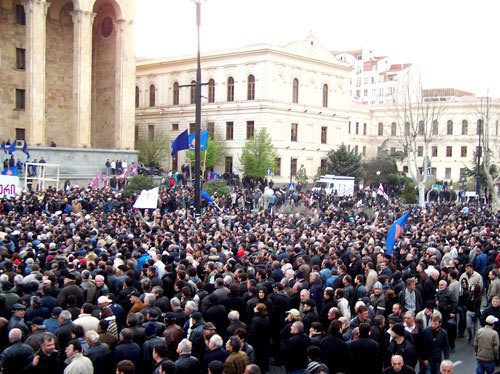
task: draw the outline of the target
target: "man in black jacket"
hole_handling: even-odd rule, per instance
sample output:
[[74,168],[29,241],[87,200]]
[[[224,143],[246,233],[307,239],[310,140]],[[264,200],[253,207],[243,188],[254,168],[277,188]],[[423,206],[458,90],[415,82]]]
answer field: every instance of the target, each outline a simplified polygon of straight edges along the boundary
[[22,338],[22,334],[21,330],[17,328],[13,328],[9,333],[9,341],[12,344],[1,353],[0,358],[4,374],[16,374],[21,372],[24,368],[27,362],[33,354],[33,348],[27,344],[23,344],[21,340]]
[[445,359],[449,358],[450,351],[447,333],[441,326],[442,320],[440,315],[433,315],[431,325],[424,330],[424,338],[427,351],[428,364],[430,367],[430,373],[435,374],[439,373],[441,360],[442,360],[442,353]]
[[329,335],[322,340],[320,346],[322,354],[322,362],[326,363],[331,373],[342,372],[349,372],[350,365],[352,364],[352,357],[348,346],[342,336],[342,322],[338,320],[335,320],[331,323]]
[[89,330],[85,335],[85,339],[89,347],[85,350],[84,355],[89,358],[92,362],[94,369],[94,373],[104,373],[102,374],[112,373],[112,361],[111,352],[108,346],[104,344],[99,341],[99,334],[93,330]]
[[58,346],[61,353],[61,357],[64,361],[65,355],[65,350],[69,342],[72,338],[71,334],[71,330],[73,326],[71,319],[71,312],[65,310],[60,313],[58,318],[60,326],[55,332],[58,342]]
[[458,305],[458,301],[454,293],[449,289],[447,284],[445,280],[440,280],[438,286],[438,290],[436,294],[437,303],[438,309],[442,315],[443,324],[443,328],[447,331],[450,348],[453,350],[455,346],[455,341],[457,325],[456,323],[455,316],[457,312]]
[[25,373],[56,374],[61,374],[63,371],[63,366],[59,358],[59,354],[57,350],[55,350],[56,342],[52,335],[47,334],[43,339],[40,349],[35,353],[29,364],[25,369]]
[[177,370],[177,374],[185,374],[200,373],[200,361],[195,357],[191,355],[192,343],[187,339],[183,339],[179,344],[177,350],[178,355],[179,353],[179,357],[175,363]]
[[311,343],[309,338],[304,332],[304,327],[303,322],[297,321],[292,324],[291,329],[292,337],[287,340],[285,348],[285,365],[287,372],[292,372],[296,370],[304,370],[307,366],[308,362],[306,352],[307,349]]
[[369,337],[371,326],[366,323],[361,323],[359,326],[359,338],[350,342],[350,350],[353,357],[354,368],[352,372],[369,374],[370,373],[376,374],[380,373],[382,366],[382,357],[379,344]]

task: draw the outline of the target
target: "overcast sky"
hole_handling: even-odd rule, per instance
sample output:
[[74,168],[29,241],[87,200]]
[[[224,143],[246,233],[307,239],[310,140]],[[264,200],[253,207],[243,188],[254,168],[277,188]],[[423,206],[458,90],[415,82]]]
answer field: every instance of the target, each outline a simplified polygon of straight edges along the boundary
[[[211,51],[262,43],[283,45],[293,41],[305,39],[311,32],[317,38],[319,43],[331,50],[342,50],[368,48],[375,50],[376,54],[390,56],[395,63],[411,62],[420,66],[426,88],[455,88],[472,91],[478,95],[500,96],[500,29],[499,25],[500,5],[499,0],[377,0],[207,0],[202,3],[201,51]],[[196,27],[195,6],[193,0],[137,0],[136,31],[136,57],[163,57],[196,53]]]

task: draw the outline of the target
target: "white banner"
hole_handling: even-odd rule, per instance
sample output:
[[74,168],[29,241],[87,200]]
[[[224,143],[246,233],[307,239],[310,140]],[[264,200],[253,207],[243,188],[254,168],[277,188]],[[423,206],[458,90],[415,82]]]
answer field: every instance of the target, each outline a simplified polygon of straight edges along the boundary
[[152,209],[156,209],[158,204],[159,188],[160,187],[157,187],[150,190],[142,190],[141,193],[134,204],[134,208]]
[[10,176],[0,175],[0,198],[9,198],[17,195],[21,193],[19,186],[19,177],[17,176]]

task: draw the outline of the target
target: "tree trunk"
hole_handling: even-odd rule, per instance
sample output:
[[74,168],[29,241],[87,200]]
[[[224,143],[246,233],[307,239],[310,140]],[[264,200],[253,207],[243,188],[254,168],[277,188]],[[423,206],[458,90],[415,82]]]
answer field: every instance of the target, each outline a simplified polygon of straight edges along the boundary
[[487,171],[486,174],[487,185],[489,190],[491,194],[491,201],[490,205],[493,213],[495,213],[500,210],[500,202],[495,184],[495,182],[492,177]]
[[423,181],[419,181],[418,184],[418,202],[419,206],[423,207],[425,204],[425,184]]

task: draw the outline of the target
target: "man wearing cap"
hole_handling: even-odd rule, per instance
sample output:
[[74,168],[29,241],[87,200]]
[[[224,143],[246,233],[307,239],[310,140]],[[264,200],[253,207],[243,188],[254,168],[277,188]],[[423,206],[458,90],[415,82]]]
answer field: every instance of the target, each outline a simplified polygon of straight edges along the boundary
[[406,338],[405,329],[402,324],[395,324],[391,329],[391,335],[392,339],[389,345],[388,352],[389,350],[389,358],[394,355],[401,355],[403,358],[405,363],[413,368],[415,368],[417,362],[417,358],[416,351],[414,344],[409,340],[411,339]]
[[24,321],[25,311],[26,313],[26,308],[23,304],[15,303],[12,307],[12,312],[13,314],[7,326],[7,333],[14,328],[17,328],[21,330],[23,336],[22,341],[29,335],[29,330],[27,326]]
[[465,272],[461,275],[459,279],[459,283],[462,284],[462,280],[465,279],[469,282],[468,283],[469,290],[474,283],[482,289],[483,287],[483,280],[481,276],[478,272],[474,271],[474,267],[472,263],[468,263],[465,267]]
[[417,313],[415,319],[420,322],[423,328],[430,326],[432,318],[435,315],[442,317],[441,313],[436,308],[435,301],[431,300],[427,300],[425,304],[425,309]]
[[[33,349],[35,351],[39,349],[42,341],[42,339],[45,334],[49,334],[46,329],[43,319],[40,317],[34,317],[30,324],[31,330],[31,334],[26,338],[25,344],[30,345]],[[55,339],[55,334],[54,337]]]
[[59,328],[60,324],[58,319],[59,315],[62,311],[62,307],[56,307],[52,310],[51,317],[52,318],[46,319],[42,322],[45,326],[47,331],[53,333]]
[[129,295],[129,299],[132,306],[127,315],[128,316],[131,314],[139,312],[144,308],[144,303],[140,300],[140,296],[139,292],[134,290]]
[[383,290],[383,286],[381,282],[377,281],[374,286],[373,289],[373,294],[370,296],[371,304],[377,316],[378,315],[384,315],[385,311],[386,304],[385,301],[385,296],[382,291]]
[[310,327],[313,322],[319,322],[319,315],[316,310],[316,303],[313,299],[309,299],[304,302],[304,315],[302,319],[303,325],[304,323],[303,329],[306,334],[310,333],[309,332]]
[[188,338],[192,345],[192,355],[195,356],[202,363],[203,359],[205,348],[205,342],[203,332],[203,327],[204,321],[200,312],[193,312],[190,317],[191,321],[191,325],[188,331]]
[[482,374],[485,372],[489,374],[493,373],[495,369],[495,363],[499,358],[499,338],[498,334],[494,329],[495,324],[498,323],[498,318],[491,315],[486,317],[485,326],[479,329],[474,340],[474,349],[477,361],[477,367],[476,374]]
[[174,361],[178,358],[176,350],[178,343],[182,340],[183,336],[183,332],[181,327],[176,324],[176,319],[174,313],[168,312],[164,319],[166,327],[163,333],[163,337],[166,339],[167,345],[167,356],[170,360]]
[[148,323],[145,328],[146,340],[142,346],[142,364],[141,369],[142,367],[144,373],[151,373],[153,368],[153,348],[158,344],[166,344],[165,338],[157,336],[157,329],[154,323]]

